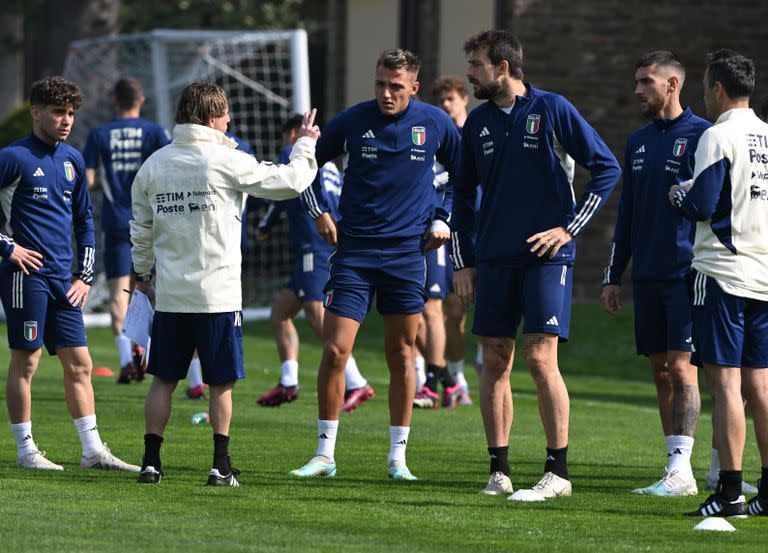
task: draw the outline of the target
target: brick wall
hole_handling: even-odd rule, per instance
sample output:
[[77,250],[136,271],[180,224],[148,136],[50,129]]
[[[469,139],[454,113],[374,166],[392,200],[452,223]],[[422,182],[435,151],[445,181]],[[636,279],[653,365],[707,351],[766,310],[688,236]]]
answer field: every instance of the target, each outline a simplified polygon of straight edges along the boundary
[[[713,3],[686,0],[668,1],[600,0],[574,2],[565,0],[510,0],[503,3],[501,27],[511,29],[523,43],[525,77],[537,87],[562,94],[572,102],[601,135],[622,163],[624,143],[629,133],[644,123],[633,95],[635,62],[643,54],[652,50],[667,49],[678,53],[687,69],[687,80],[682,92],[682,104],[691,106],[695,113],[704,117],[702,80],[706,53],[722,47],[732,48],[752,58],[756,62],[758,82],[754,98],[757,102],[768,93],[768,61],[764,55],[768,47],[768,3],[732,0]],[[608,203],[579,239],[574,288],[574,298],[592,300],[599,297],[602,271],[608,256],[620,191],[618,187]],[[586,173],[578,172],[576,185],[577,197],[586,181]]]

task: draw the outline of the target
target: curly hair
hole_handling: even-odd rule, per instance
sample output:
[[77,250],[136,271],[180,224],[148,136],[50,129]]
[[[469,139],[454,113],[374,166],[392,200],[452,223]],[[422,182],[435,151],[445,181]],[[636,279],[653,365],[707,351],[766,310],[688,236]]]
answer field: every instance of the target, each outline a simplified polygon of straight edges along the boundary
[[509,75],[518,80],[523,80],[524,76],[522,68],[523,62],[523,50],[522,45],[518,39],[510,32],[503,30],[488,30],[469,37],[464,44],[464,48],[465,54],[469,57],[473,52],[485,48],[487,49],[487,55],[493,65],[499,65],[503,59],[509,63]]
[[398,48],[396,49],[386,50],[381,52],[377,60],[376,68],[383,67],[394,70],[401,69],[405,69],[406,71],[418,74],[421,66],[421,60],[413,53],[408,50]]
[[59,76],[55,76],[42,79],[33,83],[30,92],[30,104],[38,106],[52,105],[61,106],[72,106],[75,110],[80,108],[84,104],[85,99],[79,87],[76,83],[68,81]]
[[435,80],[432,86],[432,91],[433,97],[437,98],[441,95],[456,91],[463,99],[467,97],[467,91],[464,79],[460,77],[452,75],[445,76],[442,76]]

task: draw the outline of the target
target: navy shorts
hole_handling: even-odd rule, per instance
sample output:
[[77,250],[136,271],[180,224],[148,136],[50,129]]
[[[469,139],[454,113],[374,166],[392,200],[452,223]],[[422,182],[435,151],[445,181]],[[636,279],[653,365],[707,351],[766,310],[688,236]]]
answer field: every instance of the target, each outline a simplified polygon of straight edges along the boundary
[[420,249],[420,239],[363,239],[340,237],[338,248],[329,260],[330,278],[325,288],[325,308],[337,315],[362,322],[370,309],[375,293],[378,312],[383,315],[401,314],[406,315],[422,313],[426,299],[425,284],[425,258]]
[[126,228],[125,230],[105,231],[103,235],[105,274],[107,279],[111,279],[126,276],[132,275],[132,262],[131,251],[132,245],[130,241],[130,231]]
[[186,378],[189,366],[196,349],[200,360],[204,383],[211,385],[219,385],[245,378],[242,336],[242,313],[238,311],[221,313],[181,313],[155,312],[151,334],[151,344],[147,372],[164,380],[180,380]]
[[318,301],[323,301],[324,297],[324,288],[329,279],[328,256],[309,251],[311,252],[298,253],[294,269],[285,287],[294,292],[297,297],[301,302]]
[[450,263],[448,259],[447,249],[445,245],[437,249],[431,250],[425,254],[426,264],[426,291],[429,299],[444,299],[449,292],[448,267]]
[[34,272],[26,275],[15,266],[8,262],[3,262],[0,266],[0,296],[6,314],[8,338],[10,349],[37,350],[44,345],[50,354],[54,355],[58,347],[78,347],[87,345],[87,341],[81,308],[71,306],[66,296],[71,284],[67,281],[43,277]]
[[731,367],[768,368],[768,302],[732,295],[724,292],[714,278],[692,270],[693,295],[693,330],[698,359],[704,363]]
[[685,278],[671,280],[633,281],[634,315],[636,349],[638,354],[647,356],[672,350],[691,352],[693,348],[692,333],[692,310],[689,286]]
[[472,332],[476,335],[488,337],[515,337],[521,320],[524,320],[523,334],[541,333],[557,335],[561,341],[567,341],[569,334],[572,281],[573,270],[571,266],[563,265],[540,264],[519,268],[504,267],[487,264],[478,264],[477,269],[475,312]]

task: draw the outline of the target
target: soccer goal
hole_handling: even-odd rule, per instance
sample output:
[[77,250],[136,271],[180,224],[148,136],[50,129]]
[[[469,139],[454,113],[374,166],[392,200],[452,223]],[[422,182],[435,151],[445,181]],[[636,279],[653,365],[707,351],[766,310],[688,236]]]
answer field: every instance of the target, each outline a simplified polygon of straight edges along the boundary
[[[276,161],[281,144],[280,128],[290,114],[307,112],[310,107],[309,76],[306,31],[300,30],[259,32],[156,30],[149,33],[81,40],[71,43],[65,64],[64,77],[79,83],[87,102],[78,112],[70,141],[76,148],[82,148],[90,129],[105,123],[114,117],[110,94],[115,82],[122,76],[133,76],[142,82],[146,99],[141,115],[172,130],[178,97],[185,86],[196,81],[213,82],[228,91],[231,120],[229,130],[249,143],[260,160]],[[254,233],[261,212],[249,213],[248,230],[248,250],[245,256],[244,301],[248,307],[263,307],[270,303],[275,292],[287,279],[293,263],[285,219],[275,227],[268,243],[256,242]],[[101,193],[92,194],[96,216],[97,248],[101,238],[98,216]],[[95,286],[95,300],[105,295]]]

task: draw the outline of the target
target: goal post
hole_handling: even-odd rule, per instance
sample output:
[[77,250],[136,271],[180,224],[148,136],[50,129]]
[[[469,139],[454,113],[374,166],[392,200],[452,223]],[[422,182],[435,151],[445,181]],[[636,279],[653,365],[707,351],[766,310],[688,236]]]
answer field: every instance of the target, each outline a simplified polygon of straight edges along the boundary
[[[303,30],[267,31],[211,31],[158,29],[148,33],[80,40],[71,43],[65,63],[64,76],[80,85],[87,102],[78,111],[70,141],[77,149],[83,149],[89,130],[111,120],[114,116],[111,100],[112,85],[122,76],[133,76],[143,84],[145,99],[141,117],[155,121],[169,130],[173,128],[176,103],[185,85],[198,81],[214,82],[228,92],[231,121],[229,130],[252,146],[259,160],[276,161],[281,147],[280,131],[283,123],[292,113],[302,113],[310,109],[310,95],[307,33]],[[261,213],[249,213],[248,228],[248,247],[244,261],[244,304],[251,308],[268,306],[276,291],[285,283],[292,269],[293,253],[288,241],[287,224],[284,219],[274,227],[269,241],[262,243],[255,239],[256,221]],[[101,243],[99,213],[100,193],[92,193],[97,234],[97,249]],[[106,296],[95,289],[95,299]],[[101,263],[101,256],[97,255],[97,272]],[[264,310],[248,310],[260,314]]]

